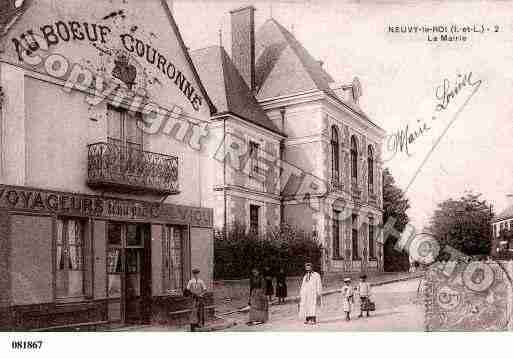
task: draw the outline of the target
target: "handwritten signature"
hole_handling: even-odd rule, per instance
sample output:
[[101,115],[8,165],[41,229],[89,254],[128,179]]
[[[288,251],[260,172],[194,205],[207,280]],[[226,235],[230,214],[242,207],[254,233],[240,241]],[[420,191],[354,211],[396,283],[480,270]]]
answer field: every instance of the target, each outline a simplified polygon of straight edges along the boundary
[[[441,85],[437,86],[435,90],[435,98],[437,102],[435,108],[435,112],[440,112],[445,111],[461,91],[463,89],[467,87],[474,89],[469,98],[473,95],[482,82],[480,79],[476,80],[472,80],[472,71],[465,74],[458,74],[453,86],[447,78],[442,81]],[[418,119],[414,130],[411,130],[409,125],[393,133],[388,137],[387,144],[387,150],[391,153],[391,158],[398,152],[402,152],[411,157],[409,146],[414,144],[416,140],[423,136],[432,129],[427,121]],[[431,120],[437,120],[434,115]]]

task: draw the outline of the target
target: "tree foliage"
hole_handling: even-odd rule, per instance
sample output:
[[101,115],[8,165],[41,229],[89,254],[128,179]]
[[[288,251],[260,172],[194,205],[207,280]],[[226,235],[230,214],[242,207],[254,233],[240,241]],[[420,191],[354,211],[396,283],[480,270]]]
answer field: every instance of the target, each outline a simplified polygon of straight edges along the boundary
[[441,248],[447,245],[467,255],[489,255],[491,247],[490,231],[493,214],[490,207],[485,200],[480,200],[481,194],[470,192],[466,192],[463,196],[458,199],[454,199],[450,198],[438,204],[437,209],[435,210],[430,222],[430,231],[439,241]]
[[[409,220],[407,211],[410,207],[409,201],[406,197],[403,190],[398,187],[389,169],[385,168],[383,172],[383,223],[386,223],[390,220],[395,220],[394,227],[398,232],[402,232]],[[393,236],[389,236],[385,239],[384,252],[384,271],[406,271],[409,267],[409,261],[407,253],[397,251],[394,247],[398,239]]]
[[214,279],[235,279],[248,278],[252,268],[262,269],[267,266],[274,270],[283,267],[288,275],[298,275],[304,273],[304,262],[311,262],[315,270],[319,271],[322,251],[321,245],[307,233],[292,226],[285,225],[281,228],[271,229],[264,235],[257,235],[246,230],[246,227],[235,222],[227,231],[216,229],[214,237]]

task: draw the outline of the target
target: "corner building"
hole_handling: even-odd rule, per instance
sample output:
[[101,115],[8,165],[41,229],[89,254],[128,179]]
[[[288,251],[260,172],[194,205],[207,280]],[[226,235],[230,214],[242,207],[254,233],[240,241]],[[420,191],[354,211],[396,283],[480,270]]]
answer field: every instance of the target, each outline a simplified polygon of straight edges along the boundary
[[[0,235],[0,328],[7,330],[100,328],[137,323],[177,323],[187,319],[190,302],[181,293],[193,267],[199,268],[207,286],[211,289],[213,264],[213,210],[205,207],[201,195],[200,170],[203,159],[191,144],[191,128],[209,120],[215,109],[201,84],[167,3],[159,0],[116,0],[87,2],[76,0],[31,0],[16,7],[14,0],[5,11],[0,28],[3,37],[0,41]],[[155,107],[176,115],[149,131],[137,124],[143,112]],[[210,297],[209,312],[214,312]]]

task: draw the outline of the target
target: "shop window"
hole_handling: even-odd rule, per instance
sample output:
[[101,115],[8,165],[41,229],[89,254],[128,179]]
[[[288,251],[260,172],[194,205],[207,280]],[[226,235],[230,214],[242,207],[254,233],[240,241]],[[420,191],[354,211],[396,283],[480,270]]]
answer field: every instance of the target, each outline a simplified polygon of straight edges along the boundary
[[260,206],[254,205],[250,205],[250,232],[258,234],[259,230],[259,214]]
[[169,292],[180,292],[183,290],[184,276],[184,252],[186,237],[186,227],[178,226],[165,226],[164,255],[164,289]]
[[341,212],[337,210],[333,210],[333,226],[332,230],[333,252],[333,259],[338,259],[341,257],[340,250],[340,227],[339,223],[340,223],[339,217]]
[[67,298],[80,297],[84,296],[84,222],[76,219],[64,219],[58,218],[57,223],[56,262],[56,298]]
[[122,223],[110,222],[107,228],[107,267],[108,285],[107,296],[113,298],[121,298],[121,278],[123,270],[122,265],[122,235],[123,227]]
[[355,260],[359,260],[358,239],[358,216],[354,213],[352,216],[352,259]]

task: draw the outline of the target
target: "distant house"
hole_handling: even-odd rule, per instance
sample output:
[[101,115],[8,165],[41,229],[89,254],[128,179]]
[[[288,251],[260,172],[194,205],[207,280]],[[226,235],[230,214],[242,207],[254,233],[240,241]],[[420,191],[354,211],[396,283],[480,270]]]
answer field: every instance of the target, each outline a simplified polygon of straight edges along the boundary
[[509,255],[513,256],[513,243],[512,243],[504,238],[501,238],[501,233],[504,233],[506,231],[513,231],[513,195],[508,195],[508,205],[505,209],[492,219],[492,231],[493,235],[492,246],[492,255],[508,256]]

